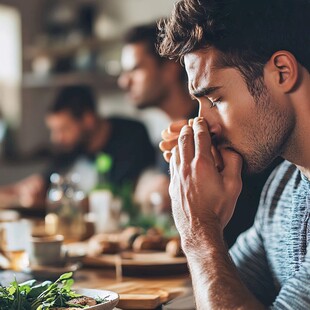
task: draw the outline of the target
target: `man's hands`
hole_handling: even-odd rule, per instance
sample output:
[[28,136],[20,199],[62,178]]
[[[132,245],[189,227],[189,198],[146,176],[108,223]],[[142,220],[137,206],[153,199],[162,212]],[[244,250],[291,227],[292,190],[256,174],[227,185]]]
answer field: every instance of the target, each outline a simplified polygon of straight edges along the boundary
[[227,224],[233,213],[237,199],[240,193],[242,185],[241,178],[242,160],[239,154],[227,149],[221,148],[218,151],[212,144],[211,138],[206,121],[202,118],[197,118],[189,123],[193,126],[186,125],[187,121],[180,121],[173,124],[166,130],[162,133],[163,138],[160,147],[164,154],[165,159],[170,162],[170,166],[171,180],[169,190],[172,201],[172,206],[175,222],[183,241],[185,247],[195,239],[200,232],[200,228],[205,232],[215,233],[214,228],[216,228],[221,232]]
[[223,145],[219,150],[213,146],[207,123],[203,118],[196,118],[187,125],[185,121],[175,123],[167,130],[163,132],[163,140],[160,146],[170,164],[171,179],[169,189],[172,202],[172,209],[175,222],[181,237],[182,247],[187,259],[192,279],[197,309],[264,309],[263,305],[259,303],[243,284],[230,258],[222,236],[223,229],[232,216],[242,185],[241,178],[242,160],[239,154],[231,150],[225,149]]
[[[188,124],[187,120],[181,120],[171,124],[168,128],[163,131],[162,134],[163,142],[162,140],[159,146],[163,153],[163,155],[166,161],[169,162],[172,155],[171,150],[178,144],[178,140],[182,127]],[[193,120],[188,121],[193,124]]]
[[43,205],[45,200],[46,189],[46,185],[43,179],[40,175],[32,175],[24,179],[14,185],[16,193],[19,199],[19,203],[24,207],[31,207],[41,205]]

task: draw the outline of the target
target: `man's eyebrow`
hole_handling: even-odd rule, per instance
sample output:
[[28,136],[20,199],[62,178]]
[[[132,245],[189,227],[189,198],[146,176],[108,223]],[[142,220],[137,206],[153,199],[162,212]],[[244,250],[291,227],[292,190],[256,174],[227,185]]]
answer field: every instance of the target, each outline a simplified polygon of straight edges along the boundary
[[194,96],[195,98],[199,98],[201,97],[210,95],[222,87],[220,86],[216,86],[214,87],[208,87],[203,89],[193,90],[189,91],[191,92],[191,96]]

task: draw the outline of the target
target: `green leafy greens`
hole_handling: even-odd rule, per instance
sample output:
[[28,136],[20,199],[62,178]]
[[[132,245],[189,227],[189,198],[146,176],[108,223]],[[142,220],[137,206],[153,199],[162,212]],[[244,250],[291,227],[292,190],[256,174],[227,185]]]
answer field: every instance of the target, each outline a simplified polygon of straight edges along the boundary
[[18,284],[16,280],[6,287],[0,286],[0,300],[1,310],[48,310],[57,307],[75,307],[86,308],[88,306],[70,305],[70,299],[82,296],[71,290],[74,281],[72,278],[72,272],[61,275],[55,282],[47,281],[40,284],[36,284],[36,280],[32,280],[19,284]]

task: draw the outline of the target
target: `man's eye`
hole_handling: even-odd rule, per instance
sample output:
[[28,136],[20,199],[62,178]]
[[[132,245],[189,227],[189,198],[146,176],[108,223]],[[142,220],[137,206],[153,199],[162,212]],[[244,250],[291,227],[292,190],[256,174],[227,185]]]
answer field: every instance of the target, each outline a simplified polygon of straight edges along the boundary
[[210,108],[216,107],[221,101],[221,98],[217,98],[219,99],[213,100],[209,99],[210,103],[211,103]]

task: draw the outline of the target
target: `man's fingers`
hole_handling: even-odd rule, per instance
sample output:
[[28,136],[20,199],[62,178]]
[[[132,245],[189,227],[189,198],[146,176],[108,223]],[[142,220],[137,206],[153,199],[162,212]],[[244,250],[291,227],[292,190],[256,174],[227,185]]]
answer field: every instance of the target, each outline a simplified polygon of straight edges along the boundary
[[171,123],[168,129],[169,132],[172,133],[176,132],[180,132],[180,131],[184,125],[186,125],[188,122],[188,120],[184,119],[185,120],[181,120]]
[[159,146],[160,150],[164,152],[166,151],[170,151],[178,144],[178,140],[180,133],[181,130],[183,126],[187,125],[188,121],[186,120],[182,120],[175,122],[170,124],[170,125],[167,129],[163,130],[161,134],[163,141],[160,142]]
[[169,129],[166,129],[162,131],[161,135],[163,140],[168,141],[173,140],[178,138],[180,130],[181,130],[181,127],[179,131],[175,132],[170,132]]
[[169,163],[170,161],[170,157],[171,159],[172,153],[169,151],[165,151],[163,154],[163,156],[165,160],[165,161]]
[[177,138],[171,141],[161,141],[159,145],[160,150],[163,152],[167,151],[171,151],[173,148],[174,147],[177,145],[178,141],[178,136]]
[[193,130],[189,125],[185,125],[182,129],[179,136],[178,143],[180,158],[181,162],[186,163],[190,163],[193,159],[195,150],[194,145],[193,134]]
[[[170,184],[172,179],[172,178],[174,175],[175,170],[174,166],[175,164],[172,159],[171,161],[170,159],[169,164],[170,180]],[[172,157],[172,153],[170,153],[170,158]]]
[[180,120],[175,122],[174,122],[170,124],[168,128],[162,131],[161,135],[164,140],[168,140],[172,138],[170,137],[177,136],[178,136],[180,131],[184,125],[185,125],[189,122],[186,120]]
[[213,145],[211,147],[211,152],[213,156],[215,166],[220,173],[223,169],[224,168],[222,156],[221,155],[217,148]]
[[170,162],[173,161],[174,161],[174,162],[177,168],[178,165],[179,167],[180,161],[180,154],[178,145],[174,147],[171,152],[172,154],[170,161]]
[[[179,131],[175,133],[171,133],[168,128],[162,132],[162,135],[163,141],[160,142],[159,147],[163,152],[168,150],[171,151],[173,147],[175,147],[177,144],[178,139],[180,131]],[[181,128],[180,129],[181,131]]]
[[228,149],[220,149],[220,151],[224,164],[224,169],[222,174],[226,176],[241,176],[242,167],[243,163],[242,157],[236,152]]
[[195,145],[195,153],[197,156],[201,156],[201,155],[209,157],[214,161],[211,152],[211,139],[210,135],[206,121],[202,118],[196,118],[194,119],[193,126]]
[[224,168],[221,173],[224,179],[224,182],[232,187],[231,189],[240,193],[242,185],[241,175],[243,162],[242,157],[237,153],[231,150],[225,149],[221,149],[220,151],[223,160]]

